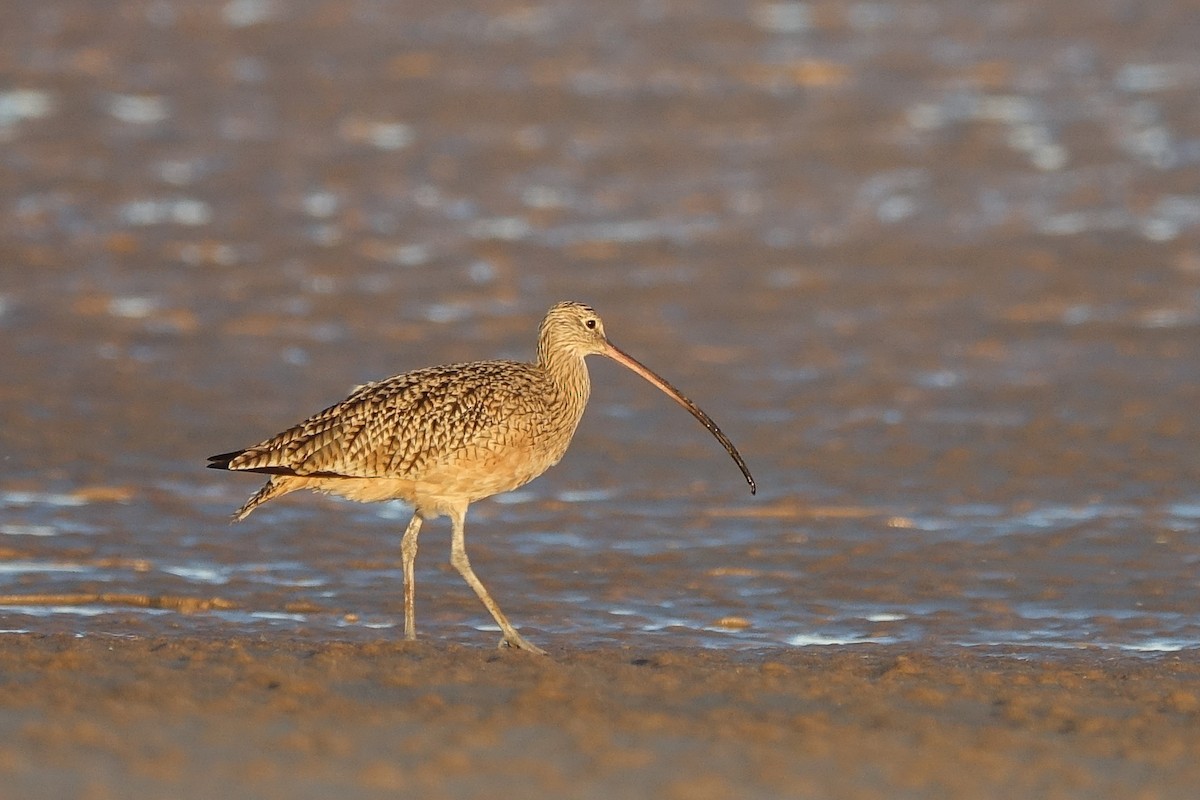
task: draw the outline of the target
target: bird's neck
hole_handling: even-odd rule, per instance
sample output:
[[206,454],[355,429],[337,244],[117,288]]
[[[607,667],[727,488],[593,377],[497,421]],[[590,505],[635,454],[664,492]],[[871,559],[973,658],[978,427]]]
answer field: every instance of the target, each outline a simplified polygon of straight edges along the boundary
[[544,346],[539,342],[537,363],[546,373],[556,391],[558,401],[564,406],[573,411],[576,422],[581,415],[590,395],[590,379],[588,370],[583,357],[574,353]]

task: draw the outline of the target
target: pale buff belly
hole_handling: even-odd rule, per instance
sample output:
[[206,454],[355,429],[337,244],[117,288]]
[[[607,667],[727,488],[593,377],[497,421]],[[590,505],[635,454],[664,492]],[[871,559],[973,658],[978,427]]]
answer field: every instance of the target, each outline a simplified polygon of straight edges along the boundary
[[487,497],[515,489],[537,477],[556,462],[562,454],[538,449],[507,448],[500,452],[485,451],[463,452],[449,463],[427,466],[418,477],[313,477],[293,476],[277,479],[293,485],[295,489],[305,488],[360,502],[403,500],[426,516],[435,516]]

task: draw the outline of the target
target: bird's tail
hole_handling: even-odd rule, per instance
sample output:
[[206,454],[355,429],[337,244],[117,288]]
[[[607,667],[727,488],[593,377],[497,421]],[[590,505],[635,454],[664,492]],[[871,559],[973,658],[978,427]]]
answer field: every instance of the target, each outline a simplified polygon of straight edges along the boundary
[[245,502],[233,515],[233,521],[240,521],[244,519],[258,506],[270,500],[300,488],[297,481],[284,476],[273,476],[264,483],[262,487]]
[[258,453],[250,450],[237,450],[208,457],[206,467],[213,469],[271,473],[271,478],[232,515],[234,521],[241,521],[260,505],[270,500],[301,488],[305,483],[304,479],[297,476],[289,470],[279,467],[253,467],[243,463],[232,466],[242,455]]

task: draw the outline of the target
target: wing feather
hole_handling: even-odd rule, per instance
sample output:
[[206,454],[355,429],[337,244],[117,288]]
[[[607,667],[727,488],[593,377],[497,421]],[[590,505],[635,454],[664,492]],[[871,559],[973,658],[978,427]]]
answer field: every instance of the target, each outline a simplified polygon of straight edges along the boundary
[[346,398],[271,438],[243,450],[210,457],[210,467],[281,475],[418,478],[430,468],[448,463],[463,453],[502,448],[536,439],[539,420],[545,416],[549,392],[545,376],[528,363],[491,361],[421,369],[359,387]]

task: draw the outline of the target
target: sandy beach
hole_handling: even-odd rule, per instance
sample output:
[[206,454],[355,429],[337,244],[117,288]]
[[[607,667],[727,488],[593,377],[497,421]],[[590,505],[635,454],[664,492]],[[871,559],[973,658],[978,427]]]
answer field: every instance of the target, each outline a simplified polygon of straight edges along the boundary
[[1191,798],[1200,779],[1200,664],[1175,657],[1142,658],[1087,652],[1046,654],[952,652],[928,655],[877,646],[746,653],[689,650],[639,653],[636,649],[554,651],[550,657],[434,643],[349,644],[284,641],[21,636],[6,638],[2,652],[3,700],[0,704],[0,772],[7,798],[211,797],[240,798],[418,797],[427,798],[545,797],[766,798]]

